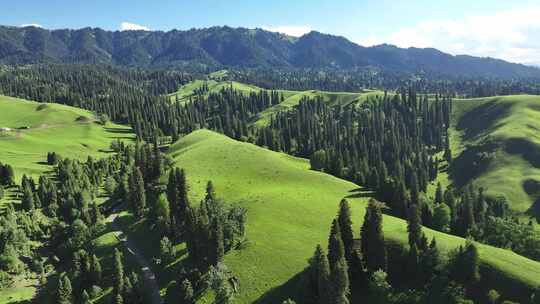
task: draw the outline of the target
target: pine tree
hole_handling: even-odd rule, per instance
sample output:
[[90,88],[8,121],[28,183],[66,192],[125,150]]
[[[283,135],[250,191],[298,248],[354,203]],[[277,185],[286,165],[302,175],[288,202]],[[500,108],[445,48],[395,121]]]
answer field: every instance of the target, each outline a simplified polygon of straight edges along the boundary
[[319,259],[317,259],[317,284],[318,304],[330,304],[330,296],[331,292],[330,287],[330,277],[331,273],[329,264],[327,256],[322,252],[322,248],[318,245],[317,251],[319,251]]
[[343,255],[336,263],[333,269],[331,269],[331,288],[332,286],[331,295],[332,298],[331,303],[342,304],[348,304],[349,302],[348,298],[349,292],[349,283],[348,270],[347,263]]
[[57,293],[57,303],[62,304],[73,304],[72,286],[69,277],[64,273],[60,275],[58,284]]
[[336,263],[340,257],[345,255],[344,247],[343,242],[341,238],[341,229],[338,220],[334,219],[332,223],[331,230],[328,243],[328,258],[330,269],[333,269]]
[[443,190],[441,185],[440,182],[438,182],[435,194],[435,198],[434,202],[437,204],[439,204],[443,202]]
[[212,239],[213,243],[210,247],[212,252],[210,255],[212,259],[212,265],[216,265],[223,259],[224,253],[224,242],[223,229],[223,225],[220,219],[216,218],[214,222],[212,234]]
[[353,237],[352,226],[351,213],[349,205],[347,200],[343,199],[340,203],[340,207],[338,217],[338,221],[340,229],[342,239],[345,251],[345,255],[348,261],[350,259],[354,240]]
[[120,295],[123,293],[124,289],[124,276],[123,259],[122,255],[119,250],[115,247],[114,254],[114,291],[116,295]]
[[422,231],[420,213],[417,205],[414,204],[409,207],[407,226],[409,246],[415,245],[417,246],[419,245]]
[[386,271],[387,267],[387,255],[382,228],[382,215],[380,203],[372,199],[371,199],[367,207],[363,224],[361,230],[361,245],[362,255],[364,258],[367,270],[372,273],[378,270]]
[[143,178],[140,169],[136,166],[134,166],[131,173],[129,177],[129,188],[130,190],[129,194],[131,206],[136,216],[141,217],[143,214],[146,207],[146,197]]
[[180,295],[181,303],[188,304],[193,304],[194,302],[194,291],[192,285],[190,281],[186,279],[184,279],[181,284],[180,289]]
[[81,297],[81,304],[91,304],[90,296],[89,295],[86,290],[83,290]]
[[102,278],[102,268],[99,260],[95,254],[93,254],[91,260],[91,280],[92,280],[94,284],[99,284]]

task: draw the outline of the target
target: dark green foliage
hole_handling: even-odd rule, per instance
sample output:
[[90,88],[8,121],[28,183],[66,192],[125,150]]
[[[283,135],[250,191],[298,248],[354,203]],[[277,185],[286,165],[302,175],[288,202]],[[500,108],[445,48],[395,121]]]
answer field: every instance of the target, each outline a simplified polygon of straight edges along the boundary
[[309,298],[312,303],[323,304],[329,304],[331,291],[330,280],[331,273],[329,263],[326,255],[325,255],[321,246],[317,245],[314,255],[310,260],[307,274],[306,297]]
[[184,304],[191,304],[195,303],[194,296],[194,291],[192,285],[190,281],[186,279],[184,279],[181,284],[180,287],[180,302]]
[[326,152],[323,150],[319,150],[314,152],[312,156],[310,157],[310,161],[311,169],[320,171],[327,167],[327,159]]
[[367,270],[372,273],[378,270],[386,271],[387,267],[387,255],[382,228],[382,217],[381,204],[378,202],[372,199],[367,206],[364,221],[360,232],[361,238],[361,245],[362,255],[364,259]]
[[466,247],[460,246],[454,253],[451,257],[450,266],[451,275],[454,280],[462,284],[467,287],[473,286],[475,284],[480,280],[479,267],[479,263],[478,252],[476,246],[471,241],[467,241]]
[[421,218],[419,206],[414,204],[409,207],[407,224],[408,238],[409,246],[419,246],[422,233]]
[[340,208],[338,214],[338,222],[339,224],[341,237],[345,251],[345,256],[348,260],[351,256],[351,254],[353,247],[353,237],[352,224],[351,213],[348,201],[344,199],[340,202]]
[[113,290],[116,296],[121,296],[121,295],[124,291],[124,274],[123,257],[119,250],[115,248],[114,253],[114,281]]
[[71,282],[68,276],[64,273],[60,275],[58,283],[57,292],[57,303],[60,304],[73,304],[73,292]]
[[140,217],[144,214],[146,206],[146,196],[143,178],[141,172],[138,167],[134,166],[129,176],[128,183],[129,181],[129,202],[132,209],[135,215]]
[[339,224],[338,219],[334,219],[332,223],[331,229],[328,242],[328,258],[329,264],[331,269],[333,269],[340,258],[345,255],[344,245],[341,236],[341,229]]

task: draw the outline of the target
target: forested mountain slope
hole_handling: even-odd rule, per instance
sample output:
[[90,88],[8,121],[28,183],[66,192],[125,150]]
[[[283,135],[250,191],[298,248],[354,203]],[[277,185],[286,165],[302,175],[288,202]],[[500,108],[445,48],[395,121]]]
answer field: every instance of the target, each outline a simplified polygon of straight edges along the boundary
[[[230,203],[239,203],[248,209],[247,244],[243,249],[233,251],[225,257],[225,262],[240,279],[241,289],[237,299],[242,303],[279,303],[289,296],[300,292],[298,275],[306,266],[316,244],[326,245],[330,224],[337,212],[339,201],[346,196],[350,200],[353,218],[353,230],[356,238],[359,232],[369,194],[358,185],[318,172],[309,170],[309,161],[267,150],[254,145],[240,142],[207,130],[200,130],[186,136],[171,146],[169,154],[174,160],[174,165],[185,169],[190,188],[190,197],[193,205],[204,197],[206,182],[212,180],[219,197]],[[490,277],[499,290],[515,293],[524,286],[540,286],[540,263],[528,259],[506,250],[478,244],[483,270],[494,270],[495,276]],[[385,215],[383,224],[385,237],[391,243],[407,244],[407,226],[404,220]],[[465,243],[464,239],[424,228],[429,238],[435,237],[442,251],[446,252]],[[511,279],[518,283],[514,286],[504,279]]]
[[154,31],[107,31],[97,28],[49,30],[33,27],[14,27],[2,26],[0,30],[0,63],[9,64],[50,63],[100,63],[142,67],[164,67],[189,65],[203,67],[255,67],[288,68],[348,68],[371,67],[382,70],[403,73],[413,73],[424,72],[430,74],[451,76],[516,78],[517,77],[540,77],[540,69],[489,58],[481,58],[469,56],[453,56],[434,49],[423,49],[415,48],[403,49],[388,45],[382,45],[371,47],[362,47],[342,37],[319,33],[314,31],[297,38],[258,29],[215,27],[183,31],[173,30],[168,32]]

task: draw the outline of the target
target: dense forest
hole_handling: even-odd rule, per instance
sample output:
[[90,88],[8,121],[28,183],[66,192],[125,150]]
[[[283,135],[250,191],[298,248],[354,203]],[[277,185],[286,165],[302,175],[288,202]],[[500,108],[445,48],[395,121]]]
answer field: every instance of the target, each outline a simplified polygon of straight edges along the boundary
[[[437,186],[433,196],[428,193],[429,184],[435,182],[442,169],[452,166],[453,156],[448,132],[452,110],[452,98],[530,93],[537,93],[540,88],[534,80],[460,79],[410,78],[391,73],[366,72],[241,69],[229,71],[225,78],[256,84],[269,89],[247,94],[229,85],[214,93],[203,85],[187,102],[172,101],[166,96],[191,80],[208,77],[194,71],[141,69],[94,65],[61,65],[4,66],[0,70],[0,93],[43,102],[56,102],[94,111],[102,123],[112,121],[130,125],[137,136],[137,144],[129,145],[117,140],[112,145],[110,158],[81,160],[64,159],[52,151],[43,160],[55,169],[36,180],[25,175],[17,185],[11,164],[0,163],[0,198],[8,191],[15,192],[20,203],[16,209],[9,204],[0,221],[0,282],[7,286],[27,270],[39,274],[42,287],[37,298],[46,303],[88,303],[102,296],[108,297],[110,303],[145,303],[150,296],[144,288],[145,280],[121,250],[114,250],[111,265],[102,265],[97,256],[99,249],[91,241],[108,231],[104,219],[126,209],[161,238],[159,263],[169,264],[178,258],[175,247],[183,243],[189,260],[173,269],[179,273],[166,289],[165,302],[192,303],[211,288],[217,303],[231,303],[238,286],[237,278],[222,261],[226,252],[243,247],[248,212],[243,207],[220,200],[211,181],[207,184],[204,200],[190,203],[187,172],[175,167],[163,151],[168,144],[195,130],[207,128],[241,141],[309,160],[311,168],[364,186],[372,195],[361,227],[353,227],[349,203],[344,199],[330,229],[327,250],[314,243],[315,252],[302,276],[304,297],[290,299],[285,303],[472,303],[498,303],[507,296],[482,278],[476,243],[483,243],[506,249],[540,262],[540,235],[531,222],[525,223],[510,212],[506,198],[486,196],[482,188],[471,185],[462,188]],[[382,88],[385,93],[360,103],[330,105],[321,98],[303,98],[289,111],[282,111],[270,117],[268,125],[259,128],[252,123],[261,112],[283,102],[284,97],[277,89],[316,89],[334,91],[355,91],[370,87]],[[382,230],[382,214],[388,214],[407,220],[408,246],[392,246],[386,242]],[[435,239],[427,239],[422,226],[467,238],[467,243],[445,256],[440,252]],[[531,290],[520,298],[538,304],[540,292]],[[360,238],[353,238],[353,230],[360,232]]]

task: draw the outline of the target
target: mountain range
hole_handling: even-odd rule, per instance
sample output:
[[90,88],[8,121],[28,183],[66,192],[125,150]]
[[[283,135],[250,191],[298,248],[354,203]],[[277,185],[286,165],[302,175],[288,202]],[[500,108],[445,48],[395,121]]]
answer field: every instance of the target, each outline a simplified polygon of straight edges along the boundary
[[480,77],[515,78],[540,77],[540,69],[497,59],[476,57],[464,55],[453,56],[432,48],[401,48],[386,44],[366,48],[341,37],[313,31],[300,37],[293,37],[260,29],[234,28],[228,26],[186,30],[156,31],[107,31],[99,28],[65,29],[51,30],[35,27],[22,27],[0,26],[0,64],[68,63],[112,64],[121,66],[158,68],[179,66],[191,64],[207,67],[262,68],[266,67],[281,68],[300,68],[323,69],[329,68],[348,69],[369,67],[385,71],[404,73],[425,73],[455,77]]

